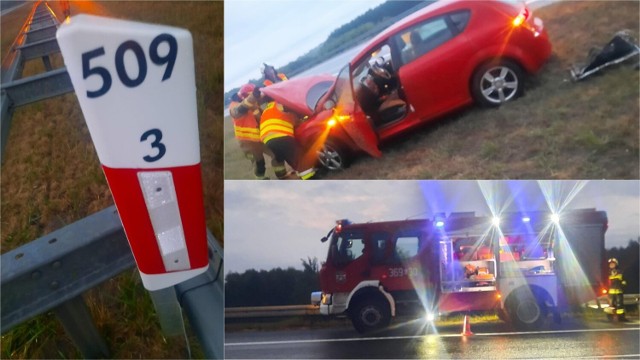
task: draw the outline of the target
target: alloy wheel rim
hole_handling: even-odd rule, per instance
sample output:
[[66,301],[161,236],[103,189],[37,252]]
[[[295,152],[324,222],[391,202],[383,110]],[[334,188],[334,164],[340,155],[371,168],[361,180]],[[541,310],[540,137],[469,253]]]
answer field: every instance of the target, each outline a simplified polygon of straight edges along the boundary
[[331,147],[332,146],[323,145],[322,149],[318,151],[318,158],[321,164],[325,167],[330,170],[338,170],[342,168],[342,160],[338,151]]
[[519,81],[517,76],[513,70],[505,66],[496,66],[486,71],[483,75],[480,82],[480,90],[484,98],[488,101],[495,104],[502,104],[514,98],[517,92]]

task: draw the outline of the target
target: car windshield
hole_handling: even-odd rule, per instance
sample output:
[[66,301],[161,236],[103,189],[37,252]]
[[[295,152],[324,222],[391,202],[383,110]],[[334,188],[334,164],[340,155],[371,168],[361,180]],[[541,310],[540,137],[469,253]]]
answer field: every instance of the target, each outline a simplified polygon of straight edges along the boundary
[[323,81],[314,85],[308,90],[306,98],[306,104],[309,109],[316,109],[318,103],[326,93],[330,89],[334,83],[334,81]]

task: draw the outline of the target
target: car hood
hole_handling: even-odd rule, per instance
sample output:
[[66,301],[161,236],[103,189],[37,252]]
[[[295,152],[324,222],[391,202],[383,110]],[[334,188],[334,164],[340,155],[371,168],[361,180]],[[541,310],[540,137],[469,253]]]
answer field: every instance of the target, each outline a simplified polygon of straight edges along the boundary
[[336,80],[336,76],[325,74],[299,78],[295,78],[277,83],[259,89],[264,95],[268,96],[277,102],[299,114],[305,116],[309,116],[313,114],[318,101],[326,94]]

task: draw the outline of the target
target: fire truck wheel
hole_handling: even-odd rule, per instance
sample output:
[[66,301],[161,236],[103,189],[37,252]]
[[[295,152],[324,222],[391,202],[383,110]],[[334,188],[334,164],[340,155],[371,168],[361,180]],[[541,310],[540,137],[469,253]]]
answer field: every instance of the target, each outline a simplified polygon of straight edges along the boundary
[[385,328],[389,325],[391,318],[391,313],[390,308],[387,302],[383,300],[374,298],[375,299],[363,299],[358,302],[351,313],[351,319],[356,330],[360,333],[365,333]]
[[515,327],[522,330],[534,330],[540,328],[547,315],[547,309],[543,301],[534,296],[531,291],[523,289],[514,294],[509,303],[509,315]]
[[508,314],[507,314],[506,310],[502,309],[498,309],[496,312],[497,315],[499,319],[505,322],[508,322],[509,318]]
[[350,155],[343,145],[330,137],[317,152],[318,163],[325,168],[332,171],[341,170],[347,168],[349,165]]

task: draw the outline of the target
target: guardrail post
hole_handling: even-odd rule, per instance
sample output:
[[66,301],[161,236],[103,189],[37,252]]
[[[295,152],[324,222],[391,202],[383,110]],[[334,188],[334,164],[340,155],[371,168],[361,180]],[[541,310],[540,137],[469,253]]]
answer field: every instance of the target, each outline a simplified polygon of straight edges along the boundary
[[223,271],[223,253],[216,240],[209,234],[208,239],[210,255],[210,265],[207,272],[175,286],[178,298],[200,343],[207,358],[224,359],[224,295],[221,275]]
[[81,295],[79,295],[67,301],[55,308],[53,310],[62,324],[66,332],[71,338],[82,354],[86,358],[105,358],[109,357],[109,352],[106,344],[104,340],[100,335],[95,325],[88,308]]
[[52,71],[53,69],[50,58],[48,55],[42,57],[43,63],[46,71]]

